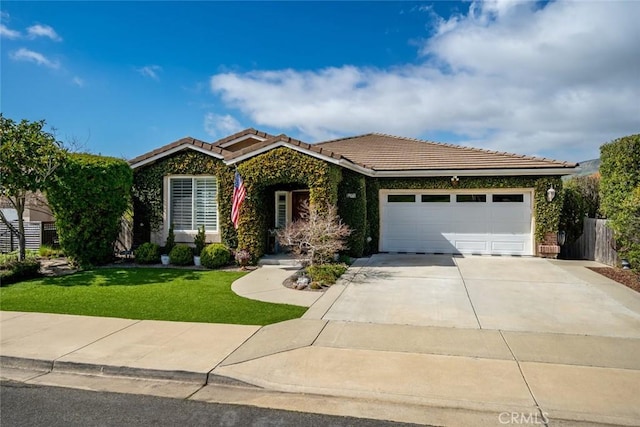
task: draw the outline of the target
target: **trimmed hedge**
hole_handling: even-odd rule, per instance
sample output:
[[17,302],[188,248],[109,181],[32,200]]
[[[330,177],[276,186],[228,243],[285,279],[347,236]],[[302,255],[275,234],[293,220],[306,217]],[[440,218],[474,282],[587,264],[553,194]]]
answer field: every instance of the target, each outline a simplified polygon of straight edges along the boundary
[[228,247],[223,244],[219,243],[215,243],[207,246],[202,250],[201,257],[201,265],[207,268],[214,269],[219,268],[226,265],[230,263],[231,257],[231,252]]
[[171,264],[182,266],[193,265],[193,253],[192,248],[185,244],[176,244],[173,248],[169,254]]
[[21,261],[20,262],[17,258],[6,261],[0,264],[0,285],[3,286],[38,277],[40,276],[40,262],[34,258],[28,257]]
[[98,265],[110,262],[114,255],[114,243],[117,239],[120,231],[122,217],[129,206],[132,180],[132,172],[127,162],[121,159],[88,154],[71,154],[62,167],[56,170],[55,178],[47,190],[47,198],[54,214],[61,247],[66,255],[82,266]]
[[138,247],[134,252],[135,261],[140,264],[154,264],[160,262],[160,249],[159,245],[150,242],[146,242]]
[[347,239],[348,250],[346,252],[351,256],[357,258],[362,257],[365,251],[367,228],[367,212],[366,185],[365,176],[349,170],[342,170],[342,178],[338,190],[338,214],[343,221],[353,231]]
[[600,191],[601,211],[610,221],[610,226],[614,231],[620,257],[629,259],[634,269],[640,269],[640,134],[635,134],[617,139],[601,146],[600,183]]

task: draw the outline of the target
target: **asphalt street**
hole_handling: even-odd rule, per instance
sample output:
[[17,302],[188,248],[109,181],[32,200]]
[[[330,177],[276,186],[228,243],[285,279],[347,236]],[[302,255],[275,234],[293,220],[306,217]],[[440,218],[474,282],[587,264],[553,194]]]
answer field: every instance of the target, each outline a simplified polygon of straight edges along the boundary
[[150,396],[100,392],[45,386],[37,386],[3,380],[0,384],[0,423],[3,427],[24,426],[34,427],[39,426],[55,427],[90,426],[220,426],[228,427],[245,426],[265,427],[270,426],[320,426],[343,427],[404,426],[411,425],[384,421],[346,417],[341,417],[268,409],[246,406],[207,403]]

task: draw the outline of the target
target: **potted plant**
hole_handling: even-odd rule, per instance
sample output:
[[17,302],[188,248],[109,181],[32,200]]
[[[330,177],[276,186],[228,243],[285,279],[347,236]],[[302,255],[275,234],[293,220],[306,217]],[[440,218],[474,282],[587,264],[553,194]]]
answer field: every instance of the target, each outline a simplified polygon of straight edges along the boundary
[[161,261],[162,265],[169,265],[170,259],[169,254],[175,245],[175,238],[174,227],[172,223],[169,228],[168,233],[167,239],[165,245],[163,249],[163,254],[161,254]]
[[201,258],[200,256],[202,251],[206,245],[206,236],[204,224],[198,231],[194,239],[194,243],[195,247],[194,252],[194,256],[193,258],[195,266],[201,266]]

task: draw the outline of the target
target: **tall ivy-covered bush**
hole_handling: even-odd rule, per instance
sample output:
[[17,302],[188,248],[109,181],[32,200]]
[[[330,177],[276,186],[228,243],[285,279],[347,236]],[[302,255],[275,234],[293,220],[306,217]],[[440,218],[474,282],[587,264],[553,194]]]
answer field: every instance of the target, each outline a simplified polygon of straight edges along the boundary
[[347,239],[348,254],[353,257],[362,257],[365,250],[367,227],[366,185],[364,176],[355,172],[346,169],[342,171],[343,177],[338,189],[338,214],[344,222],[353,231]]
[[601,212],[610,220],[610,225],[615,234],[620,256],[628,258],[635,269],[640,269],[640,222],[639,218],[640,210],[640,134],[636,134],[617,139],[601,146],[600,185]]
[[570,244],[574,242],[582,235],[585,215],[586,211],[585,202],[580,191],[573,187],[568,186],[563,189],[563,205],[560,220],[560,230],[565,231],[566,233],[566,242]]
[[56,225],[61,245],[67,255],[79,264],[83,266],[104,264],[112,260],[114,243],[119,235],[121,217],[129,206],[132,181],[132,172],[127,162],[116,158],[87,154],[74,154],[69,156],[64,165],[58,169],[55,179],[47,190],[47,197],[56,219]]

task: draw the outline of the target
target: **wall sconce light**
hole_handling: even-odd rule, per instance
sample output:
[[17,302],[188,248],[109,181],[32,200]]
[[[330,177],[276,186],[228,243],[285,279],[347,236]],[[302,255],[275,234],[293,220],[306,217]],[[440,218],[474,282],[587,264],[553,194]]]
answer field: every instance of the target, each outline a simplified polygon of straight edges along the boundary
[[458,176],[454,176],[451,178],[451,182],[454,187],[458,185],[459,181],[460,180]]
[[566,240],[566,232],[564,231],[560,231],[557,235],[557,241],[558,245],[562,246],[565,244]]
[[552,202],[555,197],[556,193],[556,190],[555,190],[552,185],[547,191],[547,198],[548,202]]

